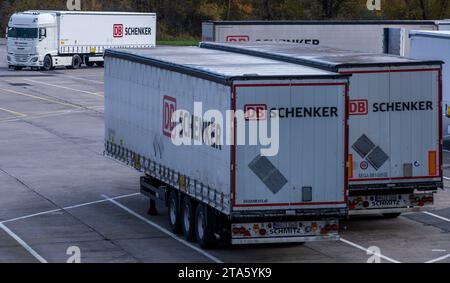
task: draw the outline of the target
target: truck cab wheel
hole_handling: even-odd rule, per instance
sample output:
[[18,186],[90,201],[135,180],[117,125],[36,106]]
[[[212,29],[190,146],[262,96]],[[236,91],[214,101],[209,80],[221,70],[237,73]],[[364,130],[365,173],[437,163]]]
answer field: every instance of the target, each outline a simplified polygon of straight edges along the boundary
[[53,64],[52,59],[50,55],[46,55],[44,59],[42,70],[44,71],[48,71],[52,70],[53,66]]
[[14,70],[16,71],[20,71],[24,68],[19,66],[18,66],[14,66]]
[[216,242],[214,241],[213,237],[214,237],[211,231],[212,229],[207,225],[208,223],[207,218],[208,220],[208,210],[206,206],[200,203],[197,207],[196,211],[195,224],[195,230],[196,234],[197,242],[203,250],[204,249],[209,249],[213,248]]
[[176,234],[180,234],[181,232],[180,214],[179,211],[179,202],[177,193],[174,191],[172,191],[169,198],[169,223],[172,231]]
[[402,213],[390,213],[388,214],[383,214],[383,217],[387,219],[394,219],[400,217]]
[[182,230],[183,234],[187,241],[192,242],[196,241],[195,240],[195,209],[194,204],[192,200],[189,196],[185,196],[183,199],[181,209],[181,222]]
[[90,61],[89,56],[85,56],[84,59],[84,64],[89,67],[93,67],[95,62]]

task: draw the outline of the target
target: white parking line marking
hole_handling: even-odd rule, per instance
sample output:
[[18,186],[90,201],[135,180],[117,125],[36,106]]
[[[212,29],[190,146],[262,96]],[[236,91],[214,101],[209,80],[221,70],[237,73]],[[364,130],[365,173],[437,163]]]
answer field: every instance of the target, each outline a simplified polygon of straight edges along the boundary
[[[104,203],[110,201],[108,200],[103,199],[97,201],[89,202],[71,206],[66,207],[59,209],[50,210],[42,212],[24,216],[7,220],[0,222],[0,224],[3,224],[17,221],[44,215],[59,212],[66,210],[69,210],[82,207],[89,206],[95,204]],[[139,193],[135,193],[133,194],[129,194],[116,197],[115,197],[111,199],[116,200],[130,197],[140,195]]]
[[402,263],[398,261],[383,255],[382,254],[374,253],[368,249],[365,248],[359,245],[349,241],[342,238],[341,237],[340,241],[351,246],[366,252],[366,253],[371,254],[372,254],[388,261],[394,263]]
[[444,217],[428,212],[423,212],[423,213],[428,215],[439,219],[447,222],[450,222],[450,219]]
[[216,263],[223,263],[222,261],[212,255],[197,247],[180,238],[166,229],[159,225],[151,221],[128,208],[114,200],[105,195],[103,195],[103,197],[112,203],[131,214],[132,215],[148,224],[153,227],[159,230],[165,234],[171,237],[177,241],[196,251],[215,262]]
[[0,88],[0,91],[4,91],[5,92],[23,96],[33,98],[44,101],[59,104],[65,106],[66,106],[77,109],[81,109],[82,107],[72,104],[62,102],[55,100],[42,97],[34,95],[24,93],[8,89],[6,89]]
[[50,86],[63,89],[79,92],[87,94],[94,95],[99,97],[103,97],[105,96],[98,93],[87,91],[77,89],[68,87],[51,84],[43,82],[27,79],[23,79],[26,81],[27,81],[39,84]]
[[4,111],[5,112],[13,115],[17,117],[26,117],[27,115],[22,113],[7,109],[3,108],[0,108],[0,111]]
[[450,178],[449,177],[445,177],[445,175],[443,178],[448,181],[450,181]]
[[433,260],[431,260],[425,263],[431,264],[432,263],[436,263],[447,259],[450,258],[450,254],[447,255]]
[[7,227],[3,224],[0,224],[0,228],[3,230],[15,240],[41,263],[48,263],[46,260],[33,249],[24,241]]
[[74,76],[64,75],[67,77],[74,79],[83,81],[90,82],[98,84],[104,84],[104,82],[95,80],[88,79]]

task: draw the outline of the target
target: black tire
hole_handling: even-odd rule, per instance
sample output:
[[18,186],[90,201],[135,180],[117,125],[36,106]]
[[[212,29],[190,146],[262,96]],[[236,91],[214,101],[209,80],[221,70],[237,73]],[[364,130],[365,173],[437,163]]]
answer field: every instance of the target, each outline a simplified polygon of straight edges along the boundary
[[24,68],[19,66],[18,66],[14,66],[14,70],[16,71],[20,71]]
[[82,61],[81,57],[78,55],[74,55],[72,59],[72,65],[66,68],[71,69],[79,69],[81,67]]
[[53,69],[53,64],[52,59],[50,55],[46,55],[44,59],[42,70],[45,71],[49,71]]
[[91,67],[93,67],[95,63],[96,62],[92,62],[89,60],[89,56],[85,56],[84,58],[84,62],[86,66]]
[[99,67],[104,67],[104,61],[100,61],[98,62],[94,63]]
[[181,230],[179,202],[178,194],[174,191],[172,191],[169,197],[169,222],[172,232],[176,234],[181,234]]
[[182,231],[184,236],[186,240],[190,242],[194,242],[196,238],[195,231],[195,225],[196,213],[194,204],[192,200],[189,196],[185,196],[183,199],[181,207],[181,221]]
[[383,214],[383,217],[387,219],[394,219],[400,217],[402,213],[386,213],[388,214]]
[[203,250],[204,249],[210,249],[214,247],[215,246],[215,242],[213,238],[213,234],[210,227],[209,228],[207,224],[208,222],[207,220],[209,216],[208,213],[208,209],[205,205],[201,204],[200,203],[197,207],[196,211],[195,224],[195,231],[197,242]]

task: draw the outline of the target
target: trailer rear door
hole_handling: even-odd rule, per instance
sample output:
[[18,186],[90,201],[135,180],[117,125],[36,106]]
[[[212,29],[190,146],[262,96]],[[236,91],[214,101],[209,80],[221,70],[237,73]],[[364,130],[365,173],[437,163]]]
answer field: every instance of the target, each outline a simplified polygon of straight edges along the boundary
[[[315,81],[289,81],[262,83],[237,83],[234,87],[235,109],[244,111],[248,114],[251,109],[268,109],[268,114],[260,116],[247,115],[246,127],[247,145],[238,145],[233,152],[233,162],[236,169],[233,174],[233,206],[235,211],[249,210],[341,208],[346,206],[346,154],[347,150],[346,135],[346,81],[317,80]],[[266,120],[270,126],[272,110],[278,110],[280,119],[279,142],[279,152],[273,156],[261,156],[261,146],[248,145],[249,124],[256,119]],[[269,136],[274,133],[269,129]]]
[[353,74],[351,79],[350,126],[349,142],[350,152],[350,185],[368,185],[394,183],[439,181],[441,174],[441,163],[440,148],[441,142],[440,119],[440,85],[439,80],[440,66],[433,67],[395,67],[373,70],[354,70],[348,72]]

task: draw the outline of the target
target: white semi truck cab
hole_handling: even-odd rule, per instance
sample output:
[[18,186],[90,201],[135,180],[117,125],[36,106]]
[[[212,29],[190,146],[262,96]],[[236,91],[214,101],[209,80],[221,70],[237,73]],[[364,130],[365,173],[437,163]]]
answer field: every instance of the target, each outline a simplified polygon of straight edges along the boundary
[[46,55],[55,56],[58,52],[57,48],[56,25],[56,18],[54,14],[24,13],[16,13],[10,18],[7,29],[7,57],[8,65],[18,70],[24,67],[40,68],[44,67],[44,60]]
[[95,12],[45,11],[27,11],[13,14],[10,19],[6,30],[7,40],[7,58],[8,66],[17,70],[27,67],[48,71],[58,66],[76,69],[83,64],[90,66],[96,65],[103,66],[103,56],[106,49],[111,48],[150,48],[156,45],[156,14],[150,13]]

